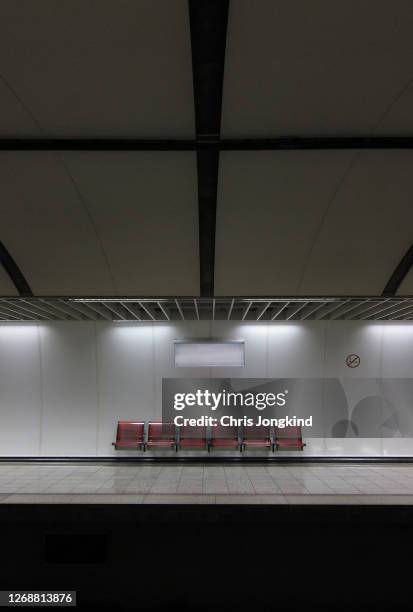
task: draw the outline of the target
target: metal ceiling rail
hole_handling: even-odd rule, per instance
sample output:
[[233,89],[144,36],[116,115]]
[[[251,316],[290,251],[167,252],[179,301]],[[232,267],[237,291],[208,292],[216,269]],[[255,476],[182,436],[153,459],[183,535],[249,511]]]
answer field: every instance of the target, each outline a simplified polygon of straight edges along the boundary
[[197,320],[200,320],[198,307],[196,299],[193,299],[194,306]]
[[375,321],[376,320],[380,320],[385,319],[388,317],[393,317],[393,315],[397,314],[403,311],[407,310],[411,311],[412,305],[411,300],[409,303],[395,310],[393,310],[389,313],[379,316],[381,317],[376,317]]
[[155,323],[191,320],[225,320],[261,323],[270,322],[289,322],[309,320],[375,320],[379,321],[394,320],[409,320],[413,306],[413,296],[388,297],[380,296],[305,296],[213,297],[209,298],[189,296],[159,297],[70,297],[48,296],[34,297],[5,296],[0,298],[0,321],[66,321],[81,320],[114,322]]
[[215,135],[206,135],[199,133],[198,137],[193,139],[169,139],[165,138],[153,139],[109,138],[0,138],[0,151],[21,151],[36,152],[63,151],[112,152],[156,151],[188,151],[207,150],[230,151],[249,151],[334,150],[406,150],[413,149],[413,136],[329,136],[291,137],[287,136],[254,138],[220,138]]

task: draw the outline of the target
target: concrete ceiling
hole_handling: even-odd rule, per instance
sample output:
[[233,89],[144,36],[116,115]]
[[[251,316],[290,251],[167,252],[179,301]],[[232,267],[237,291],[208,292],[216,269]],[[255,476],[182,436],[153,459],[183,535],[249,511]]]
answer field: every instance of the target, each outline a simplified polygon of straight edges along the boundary
[[[0,151],[0,239],[36,296],[127,295],[200,295],[200,253],[196,151],[89,152],[75,151]],[[215,296],[380,295],[401,259],[413,242],[413,150],[221,151],[216,204],[215,262]],[[0,7],[0,138],[88,138],[195,139],[195,122],[189,10],[187,0],[101,0],[97,3],[80,0],[2,0]],[[413,135],[413,6],[410,0],[337,0],[291,0],[230,0],[222,103],[221,138]],[[17,290],[4,269],[0,266],[0,295],[17,295]],[[398,294],[413,294],[413,275],[410,271],[398,289]]]
[[309,135],[404,134],[413,133],[413,116],[411,110],[413,102],[413,8],[411,0],[341,0],[291,0],[287,2],[280,0],[236,0],[230,4],[225,70],[221,134],[225,137],[293,135]]
[[307,152],[254,152],[222,153],[218,205],[216,257],[216,295],[339,295],[380,295],[387,280],[411,242],[413,222],[413,182],[412,177],[413,151],[384,152],[380,151]]
[[102,0],[96,1],[74,0],[1,0],[0,11],[0,131],[2,136],[24,136],[95,137],[99,136],[134,137],[192,137],[194,133],[194,112],[188,7],[185,0],[154,1],[150,0]]
[[69,153],[4,153],[0,153],[0,224],[3,240],[36,295],[82,295],[173,294],[192,295],[198,291],[198,260],[195,155],[191,153]]

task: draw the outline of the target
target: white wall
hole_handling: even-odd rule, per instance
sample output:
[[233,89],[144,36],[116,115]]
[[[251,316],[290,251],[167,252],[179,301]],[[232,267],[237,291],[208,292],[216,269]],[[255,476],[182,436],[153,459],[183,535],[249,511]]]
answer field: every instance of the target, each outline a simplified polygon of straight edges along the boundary
[[[118,419],[159,419],[161,415],[161,386],[163,377],[199,378],[203,377],[318,378],[331,377],[354,378],[413,378],[413,324],[402,322],[320,321],[259,324],[221,321],[119,324],[96,322],[0,323],[0,456],[103,456],[120,455],[112,447]],[[245,339],[246,366],[242,368],[227,368],[175,369],[173,361],[173,339],[204,338]],[[407,438],[308,438],[304,455],[413,455],[413,439]],[[361,366],[355,370],[345,366],[345,355],[356,352],[361,356]]]

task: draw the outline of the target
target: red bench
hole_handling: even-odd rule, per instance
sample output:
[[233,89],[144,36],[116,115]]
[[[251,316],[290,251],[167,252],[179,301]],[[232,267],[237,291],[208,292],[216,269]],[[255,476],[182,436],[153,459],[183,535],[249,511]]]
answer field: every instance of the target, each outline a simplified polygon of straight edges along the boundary
[[277,450],[303,450],[305,444],[302,439],[301,427],[297,426],[291,426],[283,428],[275,427],[275,438],[274,443]]
[[173,448],[177,450],[175,431],[175,427],[173,423],[149,422],[148,425],[147,439],[146,446],[149,448]]
[[238,450],[240,448],[238,432],[238,427],[226,427],[220,425],[211,427],[211,431],[210,448],[223,448],[231,450],[232,449]]
[[116,441],[112,443],[116,450],[140,450],[144,449],[144,422],[119,421],[117,427]]
[[184,450],[187,449],[192,449],[192,448],[200,450],[206,449],[209,450],[209,446],[207,442],[206,427],[200,427],[194,426],[187,425],[179,427],[179,447]]
[[252,425],[253,426],[244,426],[243,433],[242,446],[244,450],[247,448],[259,448],[264,449],[273,447],[269,427]]

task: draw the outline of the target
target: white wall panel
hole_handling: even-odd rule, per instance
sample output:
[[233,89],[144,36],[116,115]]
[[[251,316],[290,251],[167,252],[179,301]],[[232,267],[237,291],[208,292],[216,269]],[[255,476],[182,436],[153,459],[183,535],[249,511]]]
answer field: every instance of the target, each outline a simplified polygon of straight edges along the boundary
[[[354,378],[377,378],[381,376],[381,356],[383,325],[376,322],[340,321],[329,321],[326,338],[325,377]],[[347,367],[346,362],[346,357],[351,354],[356,354],[360,356],[360,365],[355,368]]]
[[211,338],[211,329],[209,321],[203,321],[197,322],[191,321],[183,322],[159,323],[153,323],[154,343],[155,375],[155,402],[152,419],[161,419],[162,415],[162,378],[207,378],[211,376],[211,369],[206,367],[190,368],[176,368],[174,362],[174,351],[173,340],[183,340],[191,338]]
[[155,379],[154,366],[153,325],[138,325],[97,323],[98,388],[99,398],[98,443],[98,454],[106,455],[111,454],[118,454],[111,445],[115,439],[117,420],[148,420],[153,418],[154,394],[154,385]]
[[268,326],[269,343],[269,352],[268,356],[269,362],[268,376],[272,377],[303,378],[319,378],[323,377],[324,359],[325,329],[325,322],[309,322],[304,325],[299,323],[290,322],[284,323],[279,322]]
[[384,325],[383,346],[383,353],[382,374],[383,378],[413,378],[413,325],[408,323],[389,322]]
[[268,326],[264,324],[243,323],[232,321],[212,321],[211,332],[214,338],[225,340],[245,340],[245,367],[215,367],[211,369],[211,376],[218,378],[264,378],[268,376],[267,370],[268,366]]
[[[413,325],[409,323],[317,322],[282,324],[259,324],[219,321],[184,321],[169,323],[121,324],[82,322],[0,324],[0,455],[55,456],[115,455],[112,445],[118,419],[161,419],[162,395],[162,378],[236,378],[242,386],[242,378],[304,378],[307,385],[313,379],[339,379],[319,400],[317,388],[309,398],[298,385],[289,403],[306,401],[310,409],[322,400],[325,435],[329,436],[342,403],[350,406],[349,417],[354,416],[361,435],[366,421],[377,410],[383,410],[383,420],[388,419],[386,403],[381,403],[382,384],[380,377],[396,379],[385,384],[404,432],[410,426],[409,381],[400,390],[397,379],[412,377],[413,351]],[[173,340],[190,338],[245,339],[246,368],[174,368]],[[412,438],[394,436],[383,438],[307,438],[305,451],[297,455],[359,456],[366,455],[413,455]],[[361,357],[360,367],[352,370],[343,363],[348,352],[357,352]],[[391,435],[390,424],[384,433]],[[357,405],[357,416],[351,409]],[[333,411],[331,401],[337,404]]]
[[96,455],[97,447],[97,423],[98,411],[95,324],[86,322],[41,324],[40,331],[43,383],[43,409],[42,454],[49,456],[71,456]]
[[37,325],[28,323],[0,324],[0,455],[12,456],[23,455],[31,456],[39,454],[40,442],[40,429],[42,405],[41,379]]

